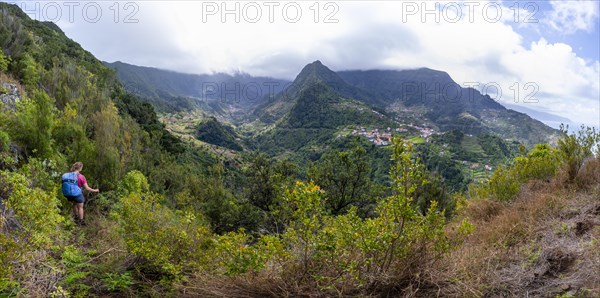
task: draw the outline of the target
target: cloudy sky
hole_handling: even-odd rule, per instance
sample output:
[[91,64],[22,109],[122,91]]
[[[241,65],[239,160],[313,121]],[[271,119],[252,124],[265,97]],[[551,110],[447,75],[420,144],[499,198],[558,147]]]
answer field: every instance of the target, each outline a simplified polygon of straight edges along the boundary
[[583,123],[600,127],[600,1],[588,1],[366,1],[257,1],[253,2],[231,1],[106,1],[90,2],[30,1],[17,3],[34,19],[55,21],[66,34],[102,60],[111,62],[116,61],[189,73],[237,72],[291,79],[308,63],[318,59],[333,70],[364,69],[403,69],[423,67],[446,71],[457,83],[475,85],[502,103],[570,118],[575,123]]

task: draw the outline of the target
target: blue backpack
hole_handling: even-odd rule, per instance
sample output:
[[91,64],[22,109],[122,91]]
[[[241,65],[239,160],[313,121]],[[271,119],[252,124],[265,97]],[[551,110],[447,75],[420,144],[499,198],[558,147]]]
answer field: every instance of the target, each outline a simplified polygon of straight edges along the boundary
[[69,196],[74,197],[78,196],[82,194],[82,189],[78,186],[77,182],[78,178],[78,173],[76,172],[70,172],[62,175],[62,191],[64,196]]

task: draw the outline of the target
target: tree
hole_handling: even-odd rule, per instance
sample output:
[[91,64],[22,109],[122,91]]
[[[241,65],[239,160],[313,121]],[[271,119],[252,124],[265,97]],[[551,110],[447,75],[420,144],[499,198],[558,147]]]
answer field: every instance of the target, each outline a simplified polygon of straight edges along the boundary
[[594,145],[600,147],[600,135],[595,128],[582,125],[577,134],[568,134],[568,126],[561,125],[560,129],[563,135],[558,142],[558,151],[562,154],[564,162],[566,166],[569,181],[573,182],[577,175],[586,158],[594,156]]
[[22,81],[27,87],[32,88],[36,88],[40,79],[40,74],[38,68],[38,63],[34,60],[30,54],[26,53],[21,59],[19,63],[20,74]]
[[100,180],[100,187],[107,188],[114,188],[114,184],[121,175],[122,167],[121,160],[125,152],[123,149],[123,135],[121,131],[121,121],[116,108],[113,104],[109,104],[94,114],[92,121],[94,126],[94,139],[96,146],[96,151],[95,158],[91,163],[90,169],[95,177]]
[[308,177],[324,190],[327,198],[327,208],[334,214],[341,214],[348,210],[350,206],[364,207],[374,201],[370,194],[371,184],[369,177],[371,171],[364,147],[357,145],[353,148],[342,152],[334,151],[330,151],[323,155],[317,164],[309,168]]
[[6,57],[2,49],[0,49],[0,72],[6,72],[8,68],[8,66],[10,62],[10,57]]
[[268,157],[264,154],[259,154],[251,160],[251,164],[246,172],[248,179],[246,191],[250,202],[255,206],[266,212],[270,212],[271,205],[278,193],[278,188],[275,181],[279,180],[279,175],[275,171]]
[[17,107],[17,112],[9,118],[10,125],[8,129],[13,140],[25,147],[30,154],[41,157],[49,157],[52,153],[52,146],[54,142],[52,138],[52,133],[55,122],[55,114],[56,110],[52,99],[45,92],[37,90],[33,94],[33,98],[22,100]]

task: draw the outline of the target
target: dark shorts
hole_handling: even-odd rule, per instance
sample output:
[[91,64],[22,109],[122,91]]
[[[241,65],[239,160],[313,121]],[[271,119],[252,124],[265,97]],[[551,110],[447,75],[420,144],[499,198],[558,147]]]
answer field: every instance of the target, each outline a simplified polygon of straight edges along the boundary
[[85,202],[85,198],[84,198],[83,194],[78,195],[80,196],[64,196],[66,197],[68,201],[76,203],[83,203]]

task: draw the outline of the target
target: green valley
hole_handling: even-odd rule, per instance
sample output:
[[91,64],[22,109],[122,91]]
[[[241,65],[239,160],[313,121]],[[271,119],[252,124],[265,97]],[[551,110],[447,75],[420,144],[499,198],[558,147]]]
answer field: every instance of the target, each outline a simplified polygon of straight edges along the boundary
[[[521,297],[597,297],[600,293],[600,201],[600,132],[582,125],[578,133],[553,129],[525,114],[508,109],[477,90],[460,87],[464,96],[452,97],[440,85],[457,85],[447,72],[430,69],[333,71],[319,60],[306,64],[292,81],[243,73],[188,74],[118,62],[102,62],[60,30],[64,24],[32,20],[17,4],[0,3],[0,297]],[[65,184],[81,183],[85,203],[73,204],[74,196],[64,192]],[[69,171],[77,171],[77,179],[61,177]],[[201,45],[209,47],[213,41],[206,37]],[[72,213],[82,207],[86,216]]]

